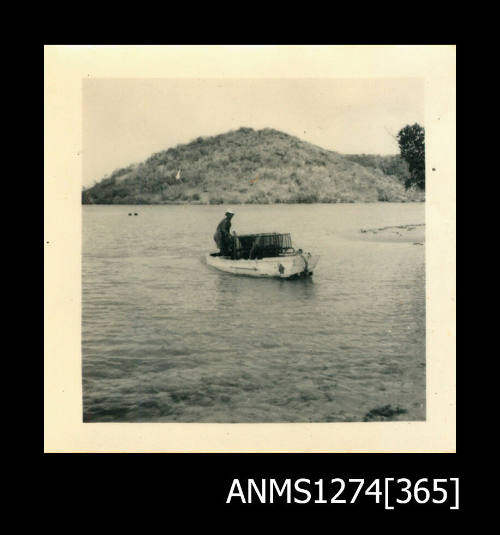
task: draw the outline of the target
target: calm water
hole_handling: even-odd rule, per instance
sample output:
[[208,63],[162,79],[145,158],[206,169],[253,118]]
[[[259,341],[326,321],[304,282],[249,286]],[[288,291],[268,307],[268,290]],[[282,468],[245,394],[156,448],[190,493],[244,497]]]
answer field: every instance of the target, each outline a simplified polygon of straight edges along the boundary
[[371,409],[388,405],[406,410],[394,419],[425,420],[425,304],[424,247],[413,242],[376,239],[358,231],[362,228],[424,223],[424,203],[398,204],[366,204],[234,206],[233,229],[240,233],[291,232],[294,246],[322,255],[312,279],[292,281],[241,277],[219,272],[203,263],[205,251],[214,250],[213,233],[225,210],[223,206],[83,206],[83,306],[82,327],[84,422],[312,422],[361,421]]

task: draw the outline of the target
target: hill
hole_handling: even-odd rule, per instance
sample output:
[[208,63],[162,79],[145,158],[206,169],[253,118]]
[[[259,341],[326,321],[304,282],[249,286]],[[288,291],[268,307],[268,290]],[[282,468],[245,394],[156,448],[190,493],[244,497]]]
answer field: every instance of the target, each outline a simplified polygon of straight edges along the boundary
[[[191,142],[154,154],[145,162],[117,170],[108,177],[82,192],[83,204],[150,204],[193,203],[200,204],[281,203],[405,201],[423,200],[424,193],[405,189],[403,183],[408,170],[404,161],[398,156],[344,155],[324,149],[274,129],[255,130],[251,128],[241,128],[236,131],[205,138],[200,137]],[[175,178],[179,169],[181,178]]]

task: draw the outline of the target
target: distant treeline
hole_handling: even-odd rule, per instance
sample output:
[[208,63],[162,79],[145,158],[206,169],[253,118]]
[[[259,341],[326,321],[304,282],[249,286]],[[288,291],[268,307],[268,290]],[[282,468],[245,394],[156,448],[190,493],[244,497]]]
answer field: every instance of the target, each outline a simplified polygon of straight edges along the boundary
[[423,200],[423,193],[413,189],[405,190],[404,183],[408,176],[408,166],[399,156],[344,155],[321,148],[274,129],[254,130],[250,128],[241,128],[236,131],[205,138],[199,137],[191,142],[154,154],[144,162],[116,170],[111,176],[84,190],[82,196],[83,204],[157,204],[180,203],[215,204],[257,203],[261,204],[278,203],[347,202],[364,201],[402,201]]

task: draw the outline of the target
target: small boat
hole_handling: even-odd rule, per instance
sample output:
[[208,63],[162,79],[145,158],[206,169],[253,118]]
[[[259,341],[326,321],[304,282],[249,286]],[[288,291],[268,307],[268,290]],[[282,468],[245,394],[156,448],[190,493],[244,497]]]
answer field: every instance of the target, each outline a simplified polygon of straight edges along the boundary
[[287,279],[311,276],[319,260],[319,256],[304,252],[300,249],[296,250],[291,246],[290,234],[282,234],[272,233],[270,234],[262,234],[234,236],[233,247],[230,256],[222,256],[220,252],[206,254],[206,260],[207,264],[222,271],[234,274],[256,277],[269,277]]

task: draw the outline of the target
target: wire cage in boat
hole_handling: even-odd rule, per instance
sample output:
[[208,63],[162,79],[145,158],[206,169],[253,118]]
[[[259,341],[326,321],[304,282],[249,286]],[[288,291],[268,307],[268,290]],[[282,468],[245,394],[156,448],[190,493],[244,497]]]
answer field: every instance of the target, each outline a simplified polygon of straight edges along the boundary
[[233,236],[233,258],[255,259],[269,257],[273,257],[285,254],[293,250],[291,238],[290,234],[268,233],[263,233],[259,234],[252,234]]

